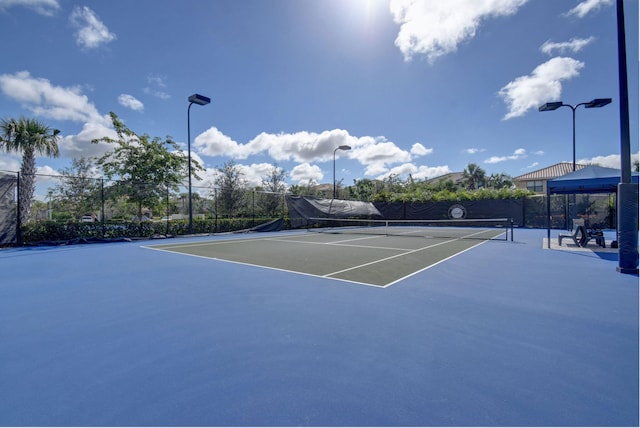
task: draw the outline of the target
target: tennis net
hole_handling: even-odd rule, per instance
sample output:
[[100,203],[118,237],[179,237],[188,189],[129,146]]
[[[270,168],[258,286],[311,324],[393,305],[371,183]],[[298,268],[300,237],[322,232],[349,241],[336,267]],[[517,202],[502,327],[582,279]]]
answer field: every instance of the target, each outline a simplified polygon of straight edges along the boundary
[[428,220],[389,220],[367,219],[307,218],[307,230],[312,232],[399,236],[410,236],[428,238],[472,239],[483,240],[513,240],[513,220],[507,218],[485,219]]

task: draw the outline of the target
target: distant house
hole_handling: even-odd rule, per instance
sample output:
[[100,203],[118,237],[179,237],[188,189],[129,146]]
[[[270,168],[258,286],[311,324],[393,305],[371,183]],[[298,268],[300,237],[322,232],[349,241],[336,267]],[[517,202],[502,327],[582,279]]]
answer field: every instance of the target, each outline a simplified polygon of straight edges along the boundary
[[[525,174],[513,178],[513,182],[516,188],[529,190],[541,194],[546,194],[547,186],[547,181],[573,172],[573,164],[571,163],[563,162]],[[580,170],[586,167],[588,165],[580,164],[576,164],[576,170]]]
[[451,172],[437,177],[426,180],[426,183],[433,185],[440,184],[438,183],[443,183],[450,180],[456,185],[462,185],[464,181],[464,176],[463,172]]

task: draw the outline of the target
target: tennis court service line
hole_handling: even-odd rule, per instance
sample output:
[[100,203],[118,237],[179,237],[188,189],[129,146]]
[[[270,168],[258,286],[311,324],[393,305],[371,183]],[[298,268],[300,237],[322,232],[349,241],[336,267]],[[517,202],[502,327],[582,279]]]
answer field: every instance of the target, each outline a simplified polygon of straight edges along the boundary
[[[380,259],[338,271],[323,275],[323,277],[329,277],[343,273],[379,263],[410,254],[432,248],[445,244],[459,240],[460,239],[456,238],[423,247],[416,249],[405,251],[399,254],[398,254]],[[455,255],[462,253],[463,252],[459,252]],[[389,285],[387,284],[385,287]]]
[[[461,236],[454,239],[452,240],[464,239],[468,239],[477,235],[480,235],[488,231],[486,230],[482,230],[477,232]],[[496,231],[496,233],[494,237],[498,237],[506,232],[499,231],[501,232]],[[434,235],[432,236],[428,235],[423,236],[426,238],[438,238],[438,236]],[[403,234],[399,232],[398,236],[403,236]],[[412,232],[407,232],[408,235]]]
[[321,242],[303,241],[287,239],[273,238],[265,238],[265,240],[279,242],[294,243],[298,244],[319,245],[339,246],[359,248],[372,249],[392,250],[399,251],[410,251],[413,249],[406,249],[394,247],[374,246],[365,245],[345,244],[349,242],[362,240],[369,239],[373,239],[380,238],[380,236],[369,236],[362,238],[355,238],[332,242]]

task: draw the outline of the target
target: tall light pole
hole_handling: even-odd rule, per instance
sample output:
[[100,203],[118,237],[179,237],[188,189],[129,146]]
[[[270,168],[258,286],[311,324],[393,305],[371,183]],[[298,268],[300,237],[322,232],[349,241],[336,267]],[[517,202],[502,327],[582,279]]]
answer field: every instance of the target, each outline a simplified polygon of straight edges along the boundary
[[562,101],[546,103],[538,108],[540,112],[547,111],[552,111],[564,106],[572,109],[573,139],[573,165],[572,170],[576,172],[576,109],[580,106],[585,106],[585,108],[598,108],[609,104],[613,101],[611,98],[600,98],[587,102],[580,103],[575,106],[563,103]]
[[637,227],[639,214],[638,187],[632,183],[631,160],[631,147],[629,125],[629,104],[626,47],[625,22],[623,0],[616,0],[618,51],[618,68],[620,103],[620,134],[621,156],[621,180],[618,186],[617,210],[619,251],[619,264],[617,268],[619,273],[638,274],[639,270],[638,231]]
[[335,169],[336,163],[336,152],[339,150],[351,150],[351,146],[345,145],[341,145],[334,150],[333,155],[333,197],[335,200],[336,196],[336,172],[335,174],[336,167]]
[[[552,111],[564,106],[572,109],[572,136],[573,144],[572,171],[576,172],[576,109],[580,106],[585,106],[585,108],[597,108],[605,106],[612,102],[612,98],[598,98],[591,101],[581,103],[574,105],[566,104],[561,101],[546,103],[538,108],[540,112],[547,111]],[[569,212],[570,218],[575,218],[576,201],[574,194],[569,203],[570,208]]]
[[192,94],[188,99],[189,103],[187,111],[188,137],[188,195],[189,227],[188,225],[189,234],[193,234],[193,224],[192,201],[192,179],[191,156],[191,149],[190,126],[190,109],[193,104],[204,105],[211,103],[211,99],[205,96],[197,94]]

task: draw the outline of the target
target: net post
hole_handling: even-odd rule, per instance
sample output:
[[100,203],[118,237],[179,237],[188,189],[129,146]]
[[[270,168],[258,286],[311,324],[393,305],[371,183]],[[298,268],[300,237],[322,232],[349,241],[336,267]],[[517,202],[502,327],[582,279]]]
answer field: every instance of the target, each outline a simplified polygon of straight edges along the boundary
[[511,241],[512,243],[514,239],[513,235],[514,231],[514,221],[512,217],[510,220],[509,218],[510,227],[511,237]]

